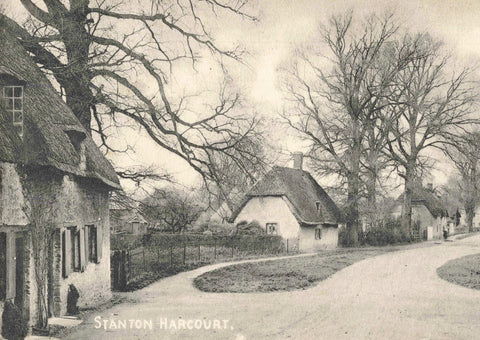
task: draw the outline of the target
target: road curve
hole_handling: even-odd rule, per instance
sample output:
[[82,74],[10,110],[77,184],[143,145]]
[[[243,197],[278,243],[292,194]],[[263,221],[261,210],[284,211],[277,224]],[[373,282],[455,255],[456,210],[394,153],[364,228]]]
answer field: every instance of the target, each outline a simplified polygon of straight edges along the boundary
[[311,289],[291,292],[230,294],[205,293],[193,288],[192,281],[196,276],[226,264],[211,265],[164,279],[130,295],[132,302],[120,304],[87,319],[85,323],[68,336],[69,339],[279,339],[480,339],[480,292],[446,282],[437,276],[436,269],[451,259],[480,252],[480,235],[460,240],[427,247],[384,254],[358,262],[340,271]]

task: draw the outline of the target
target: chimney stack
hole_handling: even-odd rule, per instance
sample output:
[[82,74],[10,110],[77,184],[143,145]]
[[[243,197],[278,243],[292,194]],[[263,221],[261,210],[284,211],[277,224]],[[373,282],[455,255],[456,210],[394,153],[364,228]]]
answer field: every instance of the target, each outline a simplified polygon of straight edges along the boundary
[[303,170],[303,153],[301,152],[296,152],[294,153],[293,154],[293,167],[294,169]]

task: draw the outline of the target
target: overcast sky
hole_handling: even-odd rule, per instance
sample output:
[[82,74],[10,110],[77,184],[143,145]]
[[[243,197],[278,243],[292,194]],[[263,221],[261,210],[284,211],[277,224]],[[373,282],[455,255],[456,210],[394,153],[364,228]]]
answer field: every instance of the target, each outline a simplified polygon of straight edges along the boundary
[[[301,0],[265,0],[256,2],[260,20],[257,24],[240,20],[232,22],[231,18],[221,23],[223,29],[216,34],[218,43],[227,45],[237,42],[245,46],[251,55],[246,59],[250,67],[237,66],[233,73],[240,85],[246,90],[247,98],[254,106],[257,111],[269,117],[274,117],[282,109],[282,97],[278,88],[277,75],[277,68],[292,57],[296,46],[315,37],[320,23],[325,23],[331,15],[352,9],[356,15],[362,16],[375,12],[380,14],[388,10],[394,10],[399,20],[412,31],[426,31],[444,41],[448,48],[462,61],[472,63],[480,59],[480,1],[422,0],[413,1],[365,0],[361,1]],[[195,182],[196,176],[182,161],[160,151],[154,151],[155,146],[142,140],[141,145],[138,145],[136,159],[147,164],[154,162],[177,174],[178,178],[187,185]],[[279,137],[276,141],[283,152],[302,151],[302,148],[293,137],[287,138],[279,131]],[[450,169],[440,163],[430,180],[439,184],[445,182],[446,176]],[[285,160],[280,165],[289,165],[289,160]]]
[[[400,1],[382,0],[353,0],[349,1],[321,0],[251,0],[260,19],[257,23],[246,21],[219,18],[219,25],[222,29],[215,32],[216,39],[220,46],[229,46],[236,43],[243,45],[251,54],[245,59],[249,66],[236,65],[232,73],[241,88],[245,91],[248,101],[260,112],[267,117],[274,117],[282,109],[282,98],[278,89],[277,76],[277,67],[292,58],[294,47],[313,38],[320,23],[325,23],[329,16],[353,9],[355,16],[362,16],[374,12],[381,13],[387,10],[394,10],[399,20],[412,31],[426,31],[445,42],[449,49],[463,61],[473,63],[480,59],[480,0],[474,0],[406,0]],[[155,164],[175,174],[178,180],[188,185],[193,184],[199,177],[180,159],[165,152],[146,139],[139,136],[138,131],[130,131],[128,138],[132,141],[136,141],[136,154],[112,157],[116,165],[141,164]],[[301,151],[302,147],[292,138],[284,138],[283,134],[279,133],[278,146],[286,153],[293,151]],[[432,181],[440,183],[445,181],[441,164]],[[9,0],[7,7],[10,12],[22,7],[20,2]],[[280,165],[289,165],[286,158]],[[183,75],[182,81],[188,80],[188,76]]]

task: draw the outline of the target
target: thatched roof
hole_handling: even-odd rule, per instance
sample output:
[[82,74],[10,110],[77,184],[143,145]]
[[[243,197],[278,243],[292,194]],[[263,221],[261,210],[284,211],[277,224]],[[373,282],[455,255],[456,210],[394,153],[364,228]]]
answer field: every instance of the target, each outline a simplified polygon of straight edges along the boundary
[[136,222],[141,223],[148,223],[144,216],[137,209],[131,208],[133,209],[110,209],[110,217],[112,221],[118,224],[128,223],[132,223]]
[[308,172],[302,170],[283,167],[274,167],[271,171],[266,174],[247,194],[243,204],[233,213],[232,220],[234,220],[249,200],[253,197],[277,196],[286,197],[293,207],[293,213],[300,224],[314,225],[323,223],[336,224],[342,221],[340,211],[336,205],[330,197]]
[[[434,190],[420,186],[416,186],[412,194],[412,206],[417,206],[424,205],[435,218],[439,216],[449,216],[448,212],[439,197],[435,194]],[[403,205],[404,199],[404,194],[402,193],[396,201]]]
[[[63,172],[82,177],[96,179],[113,188],[120,188],[119,180],[112,166],[99,150],[90,136],[69,108],[56,92],[49,81],[33,61],[25,50],[14,37],[3,26],[0,30],[0,78],[2,85],[8,85],[9,79],[15,78],[24,85],[24,99],[23,103],[24,129],[23,141],[17,136],[12,135],[13,127],[11,119],[4,109],[0,109],[0,161],[19,163],[36,166],[51,166]],[[86,166],[83,170],[80,164],[80,150],[75,147],[71,137],[73,132],[82,139],[85,146]]]

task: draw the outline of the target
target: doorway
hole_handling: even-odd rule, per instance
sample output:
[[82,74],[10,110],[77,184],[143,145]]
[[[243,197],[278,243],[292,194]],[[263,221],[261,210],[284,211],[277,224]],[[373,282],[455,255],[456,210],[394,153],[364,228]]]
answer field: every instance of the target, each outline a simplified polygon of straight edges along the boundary
[[16,306],[23,310],[24,300],[24,238],[23,233],[16,233],[15,242],[15,254],[16,258],[15,265],[16,274],[15,279],[15,297],[14,302]]

